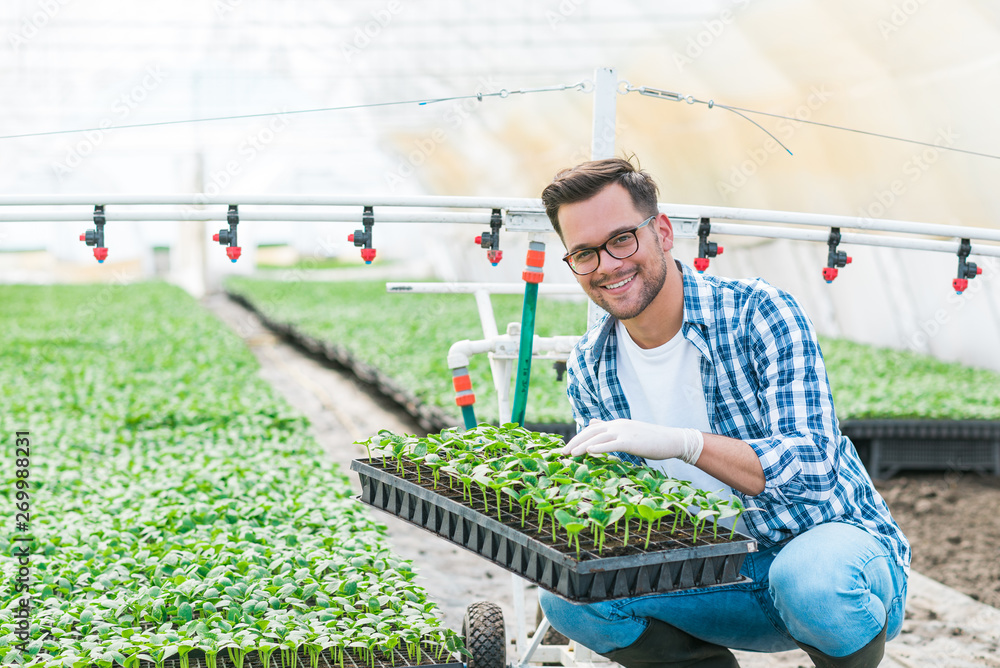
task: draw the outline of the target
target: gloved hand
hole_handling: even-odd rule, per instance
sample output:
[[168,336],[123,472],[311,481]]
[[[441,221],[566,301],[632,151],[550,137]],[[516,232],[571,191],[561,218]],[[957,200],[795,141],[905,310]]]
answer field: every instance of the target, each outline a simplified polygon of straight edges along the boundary
[[628,419],[617,419],[609,422],[593,419],[588,426],[571,439],[562,450],[562,454],[575,456],[587,453],[593,454],[613,452],[624,452],[648,459],[657,460],[677,458],[693,466],[698,461],[704,445],[703,434],[695,429],[667,427]]

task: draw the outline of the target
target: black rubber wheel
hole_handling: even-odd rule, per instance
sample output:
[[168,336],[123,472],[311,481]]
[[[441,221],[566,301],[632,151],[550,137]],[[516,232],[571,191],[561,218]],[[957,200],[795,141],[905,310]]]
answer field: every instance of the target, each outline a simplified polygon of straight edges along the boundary
[[504,621],[501,608],[495,604],[487,601],[479,601],[468,606],[462,625],[462,634],[467,649],[471,655],[467,657],[467,668],[506,668],[506,642]]

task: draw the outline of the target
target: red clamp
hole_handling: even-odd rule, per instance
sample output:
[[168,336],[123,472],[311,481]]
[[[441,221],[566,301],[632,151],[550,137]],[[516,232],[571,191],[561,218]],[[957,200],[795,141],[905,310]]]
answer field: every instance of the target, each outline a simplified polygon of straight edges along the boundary
[[840,227],[833,227],[828,240],[828,258],[827,265],[822,271],[823,278],[829,284],[839,275],[838,267],[844,267],[848,264],[852,264],[852,258],[842,251],[836,250],[841,240]]
[[490,222],[491,230],[475,237],[475,243],[482,248],[487,249],[487,257],[492,266],[497,266],[502,258],[502,252],[499,248],[499,235],[502,224],[502,217],[500,209],[493,209]]
[[526,266],[522,274],[522,278],[525,282],[537,284],[543,282],[543,272],[545,253],[545,244],[541,242],[531,241],[529,244],[529,249],[527,253]]
[[85,233],[80,235],[80,241],[86,242],[86,245],[95,247],[93,252],[95,257],[99,263],[103,263],[107,257],[109,249],[105,247],[104,228],[106,221],[104,205],[95,205],[94,214],[95,229],[85,231]]
[[971,246],[970,239],[962,239],[958,251],[959,264],[958,269],[958,277],[952,280],[952,285],[957,294],[961,294],[968,288],[968,280],[972,279],[982,274],[982,268],[971,262],[966,259],[971,252]]
[[361,247],[361,254],[362,258],[366,264],[371,264],[375,257],[376,251],[372,246],[372,231],[374,223],[373,208],[370,206],[365,206],[363,213],[363,230],[357,230],[352,234],[348,235],[348,241],[353,243],[357,247]]
[[237,227],[239,223],[238,205],[229,205],[227,215],[228,229],[224,229],[213,235],[212,240],[220,244],[226,246],[226,255],[234,264],[241,255],[241,248],[237,244]]
[[456,392],[456,404],[461,407],[474,405],[475,401],[475,396],[472,390],[471,378],[468,371],[467,367],[460,367],[452,370],[453,374],[453,385]]
[[711,230],[710,222],[708,218],[702,218],[700,222],[698,231],[699,243],[698,257],[694,259],[693,263],[695,268],[699,273],[703,273],[709,266],[710,258],[723,254],[724,248],[716,243],[707,241]]

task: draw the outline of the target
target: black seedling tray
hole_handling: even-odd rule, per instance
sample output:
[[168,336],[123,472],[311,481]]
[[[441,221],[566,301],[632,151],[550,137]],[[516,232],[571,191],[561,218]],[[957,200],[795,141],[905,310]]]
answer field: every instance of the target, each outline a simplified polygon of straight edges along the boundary
[[392,474],[365,460],[353,460],[350,467],[360,475],[362,501],[427,530],[571,601],[592,602],[739,582],[742,563],[748,553],[756,551],[756,541],[738,534],[730,541],[692,546],[689,533],[685,544],[669,533],[654,530],[649,552],[630,546],[622,556],[602,556],[586,550],[577,560],[575,550],[566,553],[496,519],[459,502]]
[[[415,664],[402,649],[396,647],[390,657],[378,652],[373,662],[364,660],[352,649],[345,652],[343,668],[398,668],[416,667],[423,668],[465,668],[458,656],[450,655],[443,657],[444,663],[438,663],[433,652],[425,650],[421,655],[421,663]],[[188,654],[189,668],[207,668],[208,664],[203,651],[195,649]],[[340,668],[340,664],[331,659],[331,650],[327,649],[320,653],[319,668]],[[264,668],[263,663],[255,650],[245,656],[243,668]],[[216,655],[216,668],[236,668],[225,650]],[[303,646],[297,649],[297,665],[304,667],[311,665],[311,659]],[[175,655],[164,662],[164,668],[180,668],[180,659]],[[271,658],[269,668],[279,665],[279,658],[277,652]]]

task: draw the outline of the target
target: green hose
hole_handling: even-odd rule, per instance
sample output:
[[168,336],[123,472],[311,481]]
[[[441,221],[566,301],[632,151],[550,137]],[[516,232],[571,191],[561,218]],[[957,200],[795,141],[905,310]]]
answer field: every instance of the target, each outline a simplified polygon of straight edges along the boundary
[[542,267],[544,259],[544,244],[539,242],[530,242],[529,247],[527,267],[522,276],[526,281],[522,315],[517,373],[515,383],[515,393],[511,421],[523,426],[525,418],[530,376],[538,290],[538,284],[542,279]]
[[462,414],[466,430],[474,429],[477,425],[474,409],[472,405],[468,405],[466,406],[462,406]]

